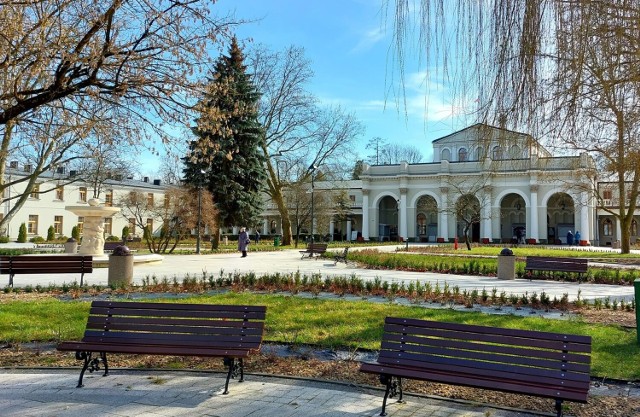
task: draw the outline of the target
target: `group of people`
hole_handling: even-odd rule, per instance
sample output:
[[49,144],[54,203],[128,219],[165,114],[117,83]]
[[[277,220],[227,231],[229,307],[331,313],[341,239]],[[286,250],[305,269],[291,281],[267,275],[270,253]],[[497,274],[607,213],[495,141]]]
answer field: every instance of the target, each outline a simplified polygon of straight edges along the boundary
[[579,231],[576,231],[575,235],[569,230],[567,234],[567,245],[574,245],[574,244],[578,245],[580,244],[581,236]]
[[[247,257],[247,252],[248,246],[251,241],[248,233],[244,227],[241,227],[238,239],[238,249],[242,254],[241,258]],[[255,243],[258,244],[260,240],[260,233],[256,229],[255,238]]]

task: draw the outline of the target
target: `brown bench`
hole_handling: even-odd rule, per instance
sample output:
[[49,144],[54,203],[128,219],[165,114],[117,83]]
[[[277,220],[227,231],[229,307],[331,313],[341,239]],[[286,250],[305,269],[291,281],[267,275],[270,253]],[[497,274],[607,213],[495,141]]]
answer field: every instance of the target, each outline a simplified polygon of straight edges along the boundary
[[306,250],[302,251],[298,251],[302,254],[301,260],[302,259],[308,254],[310,258],[314,257],[314,255],[321,255],[325,253],[328,245],[323,243],[310,243],[309,245],[308,243]]
[[239,381],[243,382],[243,359],[259,350],[262,342],[266,306],[248,306],[168,303],[93,301],[90,310],[86,329],[82,340],[77,342],[71,341],[60,343],[56,348],[62,351],[75,351],[76,359],[84,361],[77,387],[81,387],[85,371],[93,372],[100,370],[100,363],[104,364],[104,376],[108,375],[107,353],[211,357],[222,357],[228,369],[224,392],[228,394],[228,386],[230,378],[240,375]]
[[555,407],[558,417],[562,416],[562,404],[563,400],[586,403],[590,382],[590,365],[591,337],[576,335],[429,321],[414,319],[386,317],[381,349],[377,363],[361,363],[360,372],[380,374],[380,382],[386,386],[381,415],[385,415],[387,399],[399,394],[398,402],[402,402],[402,378],[414,379],[550,398],[555,400]]
[[583,258],[551,257],[545,257],[529,256],[526,258],[525,271],[529,271],[529,277],[531,277],[531,271],[560,272],[576,273],[580,276],[588,271],[588,260]]
[[77,273],[81,274],[80,284],[82,287],[84,274],[93,272],[93,265],[92,256],[88,255],[61,255],[4,255],[0,256],[0,274],[9,274],[9,286],[13,286],[13,277],[17,274],[45,274],[68,273]]

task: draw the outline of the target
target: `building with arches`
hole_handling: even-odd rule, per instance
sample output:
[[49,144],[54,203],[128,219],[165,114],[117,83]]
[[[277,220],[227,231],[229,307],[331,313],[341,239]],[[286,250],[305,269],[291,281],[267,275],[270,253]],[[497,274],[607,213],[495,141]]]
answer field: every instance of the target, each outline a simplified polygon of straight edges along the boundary
[[395,235],[412,241],[447,242],[467,236],[474,242],[497,243],[509,242],[520,236],[530,242],[543,243],[566,243],[568,231],[580,231],[582,244],[590,244],[595,236],[595,219],[592,178],[595,167],[591,158],[585,153],[579,156],[555,157],[530,135],[481,124],[477,124],[433,141],[434,162],[429,163],[374,166],[365,165],[362,176],[362,235],[365,239],[392,240]]

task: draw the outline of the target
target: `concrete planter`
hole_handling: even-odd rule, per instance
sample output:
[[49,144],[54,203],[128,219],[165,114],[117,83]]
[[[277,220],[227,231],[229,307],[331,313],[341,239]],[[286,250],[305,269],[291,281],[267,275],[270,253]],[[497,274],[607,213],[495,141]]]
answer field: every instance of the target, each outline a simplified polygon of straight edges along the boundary
[[73,254],[76,254],[78,249],[78,243],[75,239],[71,238],[70,237],[64,245],[65,251],[65,253]]

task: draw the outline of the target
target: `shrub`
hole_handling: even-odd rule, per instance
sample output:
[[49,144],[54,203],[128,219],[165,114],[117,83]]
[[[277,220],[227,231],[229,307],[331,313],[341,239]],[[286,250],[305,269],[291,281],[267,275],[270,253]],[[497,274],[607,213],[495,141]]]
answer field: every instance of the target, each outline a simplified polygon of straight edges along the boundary
[[9,237],[7,236],[0,236],[0,243],[8,243],[9,241]]
[[130,230],[128,226],[124,226],[122,230],[122,233],[121,237],[123,242],[126,241],[130,233]]
[[49,227],[47,231],[47,236],[46,240],[50,242],[55,240],[55,230],[53,226],[49,226]]
[[27,228],[25,223],[23,223],[20,225],[17,242],[22,243],[26,243],[27,241]]
[[73,226],[72,229],[71,237],[77,241],[81,240],[80,239],[80,235],[79,230],[77,225],[75,226]]
[[43,237],[39,236],[35,236],[29,240],[30,242],[35,243],[41,243],[45,242],[45,239]]

